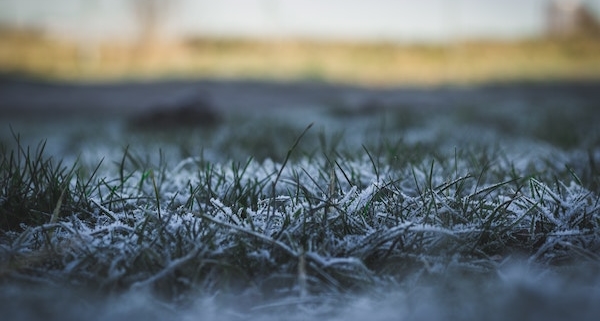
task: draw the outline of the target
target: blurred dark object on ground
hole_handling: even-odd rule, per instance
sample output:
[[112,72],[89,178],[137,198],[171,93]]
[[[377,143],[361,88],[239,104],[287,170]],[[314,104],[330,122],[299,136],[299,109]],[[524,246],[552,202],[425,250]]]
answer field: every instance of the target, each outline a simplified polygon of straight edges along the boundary
[[140,112],[129,119],[129,124],[133,129],[150,130],[171,130],[202,127],[211,127],[221,123],[221,117],[212,103],[206,97],[196,96],[192,96],[160,104],[154,107],[150,107],[150,110]]

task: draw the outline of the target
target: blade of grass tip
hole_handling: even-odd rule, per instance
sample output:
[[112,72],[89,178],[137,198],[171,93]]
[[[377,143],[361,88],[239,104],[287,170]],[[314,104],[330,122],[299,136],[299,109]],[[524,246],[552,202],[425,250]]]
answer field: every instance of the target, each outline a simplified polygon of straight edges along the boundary
[[77,185],[79,185],[81,190],[79,191],[80,197],[78,202],[78,206],[82,206],[81,202],[87,202],[89,198],[92,194],[95,189],[100,189],[98,184],[95,188],[89,189],[94,179],[97,175],[98,171],[104,161],[103,157],[98,164],[94,169],[85,182],[82,186],[80,183],[82,181],[82,177],[78,175],[77,178]]
[[330,159],[325,153],[324,155],[328,168],[329,166],[328,180],[329,178],[328,193],[328,199],[333,199],[335,195],[335,192],[337,184],[337,177],[335,171],[335,166],[333,166],[333,162]]
[[558,175],[553,175],[555,187],[557,192],[561,198],[564,198],[564,196],[562,192],[561,185],[557,176]]
[[417,175],[414,166],[412,166],[411,169],[411,171],[413,175],[413,179],[415,183],[415,187],[419,196],[420,197],[423,204],[425,203],[424,195],[423,194],[419,185]]
[[472,198],[476,196],[481,194],[485,194],[484,197],[485,197],[494,191],[503,186],[517,181],[521,179],[522,178],[514,178],[509,180],[494,184],[493,184],[478,191],[468,196],[468,198]]
[[340,170],[342,174],[350,186],[354,186],[353,185],[351,181],[341,166],[337,160],[334,160],[334,161],[336,165]]
[[432,159],[429,172],[428,181],[428,187],[431,192],[433,189],[433,174],[435,159]]
[[109,209],[105,207],[99,202],[93,199],[90,199],[90,202],[100,209],[102,212],[114,222],[118,221],[117,220],[116,217],[117,215]]
[[[312,181],[315,186],[321,193],[325,195],[327,194],[325,190],[319,185],[318,181],[309,174],[306,170],[307,169],[302,168],[301,169],[308,178]],[[298,182],[297,184],[299,184]]]
[[292,153],[296,148],[303,137],[313,125],[315,123],[310,123],[298,137],[291,148],[289,149],[287,153],[283,163],[279,171],[273,184],[274,185],[276,185]]
[[577,183],[579,186],[583,186],[583,184],[579,177],[578,176],[574,171],[572,167],[567,164],[565,164],[566,169],[568,170],[570,174]]
[[368,150],[364,144],[361,144],[362,148],[364,149],[368,156],[370,160],[374,170],[375,174],[376,174],[377,182],[379,182],[379,174],[378,170],[377,165],[374,160],[374,159],[371,154]]
[[[488,165],[486,164],[488,163],[484,164],[480,172],[479,173],[474,189],[474,191],[477,191],[479,188],[480,187],[484,177],[485,172],[488,170]],[[477,194],[479,192],[476,192],[476,193]]]
[[463,177],[459,177],[451,181],[448,181],[441,184],[435,187],[436,188],[433,189],[439,193],[445,192],[444,191],[453,186],[457,185],[463,181],[464,181],[473,177],[471,175],[467,175]]
[[127,145],[123,153],[123,156],[119,165],[119,176],[121,184],[121,192],[123,195],[124,191],[124,186],[125,182],[124,171],[125,163],[129,149],[129,145]]
[[143,190],[143,187],[144,183],[149,176],[150,176],[151,170],[147,170],[143,172],[138,185],[138,191],[140,194]]
[[[59,197],[56,204],[49,222],[51,224],[49,225],[55,224],[58,220],[60,215],[60,211],[66,190],[68,186],[68,182],[63,188]],[[47,241],[50,245],[50,241],[53,235],[54,229],[55,228],[51,228],[47,235]]]
[[150,170],[150,176],[152,181],[155,194],[155,198],[157,206],[157,212],[159,221],[161,218],[161,213],[160,196],[159,191],[157,186],[155,177],[154,172],[153,170]]
[[268,231],[270,226],[270,222],[271,210],[275,201],[276,186],[285,167],[292,153],[296,148],[301,140],[308,131],[315,123],[310,123],[298,137],[292,146],[288,151],[280,169],[279,170],[275,179],[272,184],[272,193],[271,204],[267,211],[267,225],[266,227]]
[[332,199],[334,198],[336,193],[337,179],[334,166],[330,166],[330,170],[329,177],[330,181],[329,183],[328,198]]
[[50,220],[50,224],[56,223],[58,220],[60,213],[60,208],[61,208],[65,193],[66,189],[67,189],[67,185],[65,185],[62,190],[58,200],[54,209]]

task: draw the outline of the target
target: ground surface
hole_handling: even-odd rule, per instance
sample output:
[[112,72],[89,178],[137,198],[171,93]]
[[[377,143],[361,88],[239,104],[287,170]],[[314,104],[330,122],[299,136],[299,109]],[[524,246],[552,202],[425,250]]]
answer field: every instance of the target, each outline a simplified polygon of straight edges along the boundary
[[9,319],[64,319],[123,320],[130,318],[192,320],[312,320],[395,319],[418,320],[598,320],[600,293],[600,184],[600,85],[596,83],[530,83],[460,87],[374,89],[306,82],[275,83],[243,81],[217,81],[91,84],[46,83],[6,77],[0,81],[1,141],[3,145],[0,250],[0,308]]

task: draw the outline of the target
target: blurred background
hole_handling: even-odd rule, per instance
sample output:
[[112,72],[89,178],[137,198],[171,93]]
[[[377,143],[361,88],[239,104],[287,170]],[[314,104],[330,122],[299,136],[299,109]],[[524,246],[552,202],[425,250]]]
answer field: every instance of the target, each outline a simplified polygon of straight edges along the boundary
[[24,75],[42,78],[92,81],[132,79],[186,79],[193,78],[295,80],[325,81],[377,86],[412,84],[426,85],[510,81],[585,80],[600,78],[600,0],[369,0],[52,0],[0,0],[0,73]]

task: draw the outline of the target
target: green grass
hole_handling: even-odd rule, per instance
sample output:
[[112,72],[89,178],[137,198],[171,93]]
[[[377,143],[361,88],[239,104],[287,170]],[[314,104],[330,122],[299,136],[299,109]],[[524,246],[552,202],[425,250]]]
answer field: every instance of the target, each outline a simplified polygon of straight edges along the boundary
[[[598,167],[593,148],[585,148],[591,137],[569,138],[566,150],[550,149],[550,154],[525,157],[484,137],[466,146],[442,133],[435,142],[407,142],[410,131],[434,117],[413,114],[408,117],[422,119],[415,124],[402,122],[402,114],[384,118],[400,120],[385,124],[375,115],[375,122],[346,135],[364,135],[359,145],[338,132],[277,122],[240,141],[242,131],[183,134],[172,133],[160,139],[138,132],[137,146],[123,147],[115,157],[87,164],[79,161],[67,165],[46,153],[44,142],[31,149],[15,134],[14,143],[3,146],[0,161],[0,283],[63,284],[104,296],[144,289],[166,302],[182,305],[191,304],[197,295],[224,297],[254,294],[259,302],[281,302],[282,298],[298,298],[297,304],[313,304],[315,298],[332,297],[341,298],[352,293],[372,293],[391,288],[411,289],[458,273],[468,279],[494,279],[507,261],[523,260],[546,271],[562,271],[584,266],[599,267],[600,198],[598,192]],[[154,144],[159,140],[172,145],[176,138],[212,135],[215,146],[205,143],[206,149],[242,150],[236,153],[259,157],[231,157],[223,152],[225,160],[210,160],[201,153],[194,157],[176,157]],[[523,125],[533,139],[524,146],[538,146],[538,139],[562,146],[563,138],[555,138],[548,126],[555,126],[556,115],[550,114],[535,126]],[[495,129],[506,121],[485,113],[469,117],[452,112],[462,125],[482,123],[478,118],[496,119]],[[350,114],[342,124],[354,124]],[[260,128],[252,120],[247,127]],[[511,138],[512,132],[496,132]],[[178,155],[194,153],[187,148]],[[582,149],[589,160],[580,158]],[[570,117],[590,117],[574,113]],[[240,311],[251,309],[240,304]],[[357,124],[370,123],[362,118]]]

